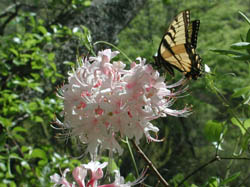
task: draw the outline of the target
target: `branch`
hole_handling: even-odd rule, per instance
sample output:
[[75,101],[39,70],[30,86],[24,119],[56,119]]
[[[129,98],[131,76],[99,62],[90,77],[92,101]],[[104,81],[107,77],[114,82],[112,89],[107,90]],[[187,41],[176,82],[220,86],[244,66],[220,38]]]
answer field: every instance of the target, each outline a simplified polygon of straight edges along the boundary
[[232,159],[237,160],[250,160],[250,158],[244,157],[220,157],[221,160],[234,160]]
[[179,186],[180,186],[189,178],[195,174],[199,171],[206,167],[210,164],[216,161],[225,160],[237,159],[238,160],[250,160],[250,158],[244,157],[219,157],[217,154],[215,157],[201,166],[185,177],[178,185]]
[[135,142],[136,141],[132,141],[132,142],[136,149],[140,154],[145,161],[147,162],[150,167],[155,173],[158,177],[161,182],[164,186],[169,187],[169,184],[167,182],[161,175],[155,167],[151,161],[144,153],[140,148]]
[[6,8],[6,10],[2,13],[0,14],[0,18],[2,18],[12,14],[14,12],[11,12],[11,8],[12,9],[18,6],[19,5],[20,5],[19,1],[18,3],[13,4]]
[[[3,35],[4,34],[4,30],[7,24],[18,15],[18,11],[21,7],[23,5],[19,3],[15,3],[17,4],[12,5],[7,8],[5,12],[3,12],[0,16],[0,18],[4,17],[9,16],[0,27],[0,35]],[[13,8],[15,8],[15,12],[11,12],[13,11],[9,10]]]
[[[28,8],[33,10],[38,9],[38,7],[31,5],[18,2],[15,2],[15,3],[11,5],[7,8],[6,9],[5,11],[0,14],[0,18],[3,18],[8,16],[5,21],[4,21],[2,25],[0,25],[0,35],[3,35],[4,33],[4,31],[8,23],[15,18],[18,14],[19,10],[21,7]],[[14,11],[11,9],[15,9]]]

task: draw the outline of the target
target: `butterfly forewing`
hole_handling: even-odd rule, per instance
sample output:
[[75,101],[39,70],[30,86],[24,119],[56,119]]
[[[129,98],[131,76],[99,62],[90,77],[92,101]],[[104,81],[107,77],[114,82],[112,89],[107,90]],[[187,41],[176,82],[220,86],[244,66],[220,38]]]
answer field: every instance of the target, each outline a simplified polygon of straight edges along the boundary
[[187,10],[178,14],[174,20],[173,20],[171,25],[169,27],[163,38],[165,40],[166,40],[169,45],[168,47],[172,47],[179,44],[183,44],[187,42],[186,39],[188,37],[187,34],[187,29],[186,25],[190,24],[189,23],[190,16],[190,12]]

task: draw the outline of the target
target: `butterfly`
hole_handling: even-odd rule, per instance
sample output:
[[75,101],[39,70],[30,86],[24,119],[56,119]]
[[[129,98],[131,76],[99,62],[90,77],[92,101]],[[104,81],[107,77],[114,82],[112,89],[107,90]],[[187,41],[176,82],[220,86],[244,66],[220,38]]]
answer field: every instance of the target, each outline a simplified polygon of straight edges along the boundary
[[202,69],[201,59],[199,55],[195,51],[197,44],[197,38],[200,24],[200,20],[195,20],[190,23],[190,10],[185,10],[178,14],[174,19],[168,28],[167,32],[164,35],[161,41],[158,51],[157,56],[154,57],[157,65],[164,69],[168,72],[174,77],[174,72],[173,68],[177,69],[185,75],[188,79],[192,79],[196,80],[201,75]]

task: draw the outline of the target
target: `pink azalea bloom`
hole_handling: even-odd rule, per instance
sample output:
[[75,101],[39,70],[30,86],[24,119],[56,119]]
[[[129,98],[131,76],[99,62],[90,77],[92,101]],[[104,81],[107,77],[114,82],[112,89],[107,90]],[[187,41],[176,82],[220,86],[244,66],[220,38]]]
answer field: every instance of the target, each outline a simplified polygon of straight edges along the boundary
[[124,177],[120,176],[120,172],[117,170],[113,171],[115,172],[115,179],[114,183],[110,184],[102,185],[97,187],[129,187],[134,186],[142,182],[143,182],[143,181],[145,178],[144,173],[145,175],[145,171],[136,181],[132,182],[125,183]]
[[79,186],[80,187],[85,187],[85,178],[87,174],[87,169],[83,167],[79,166],[81,167],[77,167],[73,170],[72,174],[75,180]]
[[102,169],[106,167],[107,166],[107,162],[105,162],[102,164],[97,161],[92,161],[87,164],[83,164],[84,168],[91,170],[91,178],[87,185],[88,186],[96,186],[97,182],[97,180],[101,179],[103,177],[103,173]]
[[67,172],[71,171],[67,168],[68,169],[65,169],[62,175],[62,177],[56,173],[52,176],[50,176],[51,181],[56,184],[54,185],[55,187],[58,183],[58,185],[62,185],[62,187],[72,187],[72,184],[67,181],[66,176]]
[[[73,183],[69,182],[66,178],[66,175],[69,171],[68,167],[64,172],[63,171],[62,178],[60,175],[56,174],[50,177],[52,183],[55,183],[54,186],[58,186],[59,185],[62,187],[77,187],[75,186],[84,187],[129,187],[138,184],[144,180],[144,177],[145,171],[136,181],[132,182],[125,183],[124,179],[121,175],[120,177],[120,172],[117,170],[113,171],[115,172],[115,181],[111,184],[98,185],[98,180],[102,178],[103,177],[103,173],[102,169],[106,167],[107,166],[107,162],[101,163],[97,161],[92,161],[87,164],[84,164],[80,166],[75,168],[72,173],[73,176],[75,181],[76,181],[77,185],[76,185],[74,181]],[[90,171],[91,175],[90,179],[88,181],[87,173],[88,169]],[[87,181],[87,183],[85,186],[85,181]]]
[[156,133],[160,130],[151,123],[152,120],[169,115],[178,116],[187,116],[190,112],[189,107],[182,110],[175,110],[170,108],[174,103],[179,94],[183,93],[186,89],[182,89],[174,93],[169,89],[184,85],[184,79],[172,85],[166,85],[163,77],[149,65],[146,65],[144,60],[140,58],[137,59],[139,63],[133,62],[129,70],[125,69],[126,65],[120,61],[113,61],[111,64],[112,58],[116,56],[119,52],[113,52],[109,49],[106,50],[99,52],[97,57],[92,57],[82,60],[82,65],[69,74],[68,83],[61,88],[62,94],[60,97],[64,100],[64,122],[60,123],[66,128],[71,130],[72,135],[79,137],[82,143],[87,144],[87,152],[94,154],[105,149],[122,154],[122,149],[117,140],[121,137],[135,138],[137,145],[144,134],[149,141],[160,141],[156,138],[151,136],[152,132]]

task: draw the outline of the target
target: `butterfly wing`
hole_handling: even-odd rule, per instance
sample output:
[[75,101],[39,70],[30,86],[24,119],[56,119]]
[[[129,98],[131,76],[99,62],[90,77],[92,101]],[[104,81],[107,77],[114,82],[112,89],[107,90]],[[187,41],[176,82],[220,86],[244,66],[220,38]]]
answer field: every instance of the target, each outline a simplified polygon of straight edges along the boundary
[[201,60],[199,56],[195,53],[195,49],[197,44],[197,38],[199,27],[199,20],[194,21],[190,23],[190,12],[187,10],[178,14],[169,27],[167,31],[163,37],[160,45],[158,50],[157,63],[162,66],[172,75],[174,75],[173,67],[174,68],[184,73],[186,77],[196,79],[200,74],[200,62]]
[[200,23],[200,21],[198,20],[194,20],[196,21],[192,21],[188,26],[188,43],[190,43],[191,47],[193,47],[195,49],[197,45],[197,40],[198,34]]

